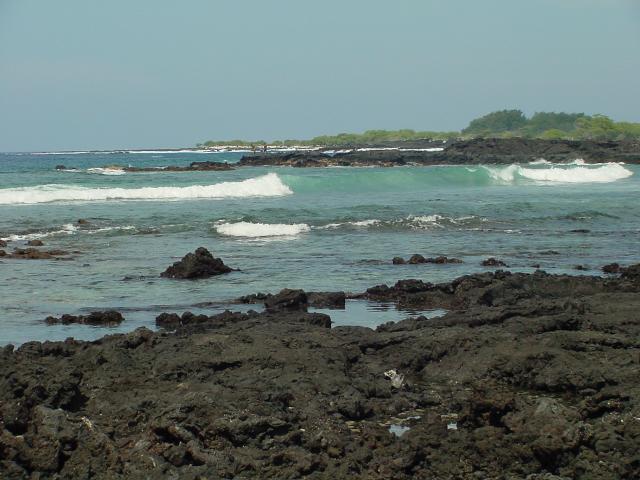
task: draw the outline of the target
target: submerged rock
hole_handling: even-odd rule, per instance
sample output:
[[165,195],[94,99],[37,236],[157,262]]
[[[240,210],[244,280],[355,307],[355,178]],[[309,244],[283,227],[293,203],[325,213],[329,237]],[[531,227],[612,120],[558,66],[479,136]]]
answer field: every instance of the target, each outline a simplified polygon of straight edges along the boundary
[[458,258],[448,257],[447,256],[429,257],[427,258],[419,254],[414,254],[406,261],[401,257],[394,257],[392,261],[393,265],[414,264],[459,264],[464,262]]
[[179,261],[166,269],[161,275],[162,277],[178,279],[197,279],[206,278],[231,272],[233,269],[225,265],[221,259],[214,257],[205,247],[200,247],[193,253],[189,253]]
[[8,256],[9,258],[20,259],[36,260],[41,259],[56,259],[68,255],[69,253],[65,251],[56,249],[48,250],[40,250],[36,248],[30,247],[25,249],[15,248],[13,252]]
[[481,265],[483,266],[492,267],[508,267],[508,265],[504,262],[493,257],[492,257],[482,261]]
[[65,325],[70,324],[80,324],[96,326],[118,326],[125,318],[118,312],[114,310],[110,310],[108,311],[98,311],[92,312],[88,315],[84,316],[84,315],[77,316],[65,314],[58,318],[56,317],[50,316],[45,319],[45,322],[49,325],[61,324]]
[[0,239],[0,247],[7,247],[8,245],[6,241]]
[[44,246],[44,244],[41,240],[35,239],[34,240],[30,240],[25,244],[28,246],[36,247],[37,246]]

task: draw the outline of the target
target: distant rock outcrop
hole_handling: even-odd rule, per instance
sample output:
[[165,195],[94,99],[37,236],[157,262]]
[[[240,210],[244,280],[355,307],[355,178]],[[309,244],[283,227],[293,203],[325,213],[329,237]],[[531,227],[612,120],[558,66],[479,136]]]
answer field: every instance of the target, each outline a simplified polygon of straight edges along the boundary
[[179,261],[166,269],[161,275],[162,277],[178,279],[200,279],[223,274],[233,271],[233,269],[224,264],[222,260],[213,256],[206,248],[200,247],[194,252],[188,254]]

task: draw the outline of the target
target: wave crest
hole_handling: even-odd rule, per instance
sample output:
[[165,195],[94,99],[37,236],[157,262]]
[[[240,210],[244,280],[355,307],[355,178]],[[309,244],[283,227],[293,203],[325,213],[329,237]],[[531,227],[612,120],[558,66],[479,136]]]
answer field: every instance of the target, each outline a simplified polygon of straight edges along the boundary
[[514,183],[519,179],[532,180],[536,182],[553,183],[608,183],[627,178],[633,175],[633,172],[625,168],[621,164],[615,163],[602,164],[596,167],[589,167],[584,165],[584,163],[573,163],[571,168],[566,168],[566,166],[553,166],[546,168],[529,168],[514,164],[506,167],[483,167],[489,173],[490,177],[502,183]]
[[293,193],[291,189],[281,181],[277,174],[271,173],[262,176],[241,181],[220,183],[211,185],[197,185],[181,187],[104,188],[94,188],[69,185],[43,185],[4,189],[0,189],[0,204],[35,204],[55,202],[86,202],[116,200],[169,200],[265,197],[285,196]]

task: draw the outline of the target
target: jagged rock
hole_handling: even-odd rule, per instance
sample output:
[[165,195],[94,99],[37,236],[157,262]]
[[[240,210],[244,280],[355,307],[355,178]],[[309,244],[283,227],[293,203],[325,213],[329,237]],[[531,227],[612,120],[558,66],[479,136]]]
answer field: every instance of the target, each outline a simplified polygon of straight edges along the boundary
[[72,324],[80,324],[96,326],[117,326],[125,319],[119,312],[112,310],[107,311],[98,311],[92,312],[88,315],[84,316],[84,315],[77,316],[65,314],[58,318],[56,317],[50,316],[45,319],[45,322],[49,325],[61,324],[65,325]]
[[346,296],[345,292],[308,292],[307,297],[308,305],[315,308],[345,309]]
[[410,264],[418,264],[427,263],[427,259],[423,256],[419,254],[413,254],[409,259],[407,263]]
[[456,258],[444,256],[432,257],[426,258],[419,254],[413,254],[407,262],[401,257],[393,257],[392,263],[396,265],[409,264],[424,264],[428,263],[435,264],[458,264],[463,263],[462,260]]
[[7,247],[8,245],[6,241],[0,239],[0,247]]
[[492,267],[508,267],[508,265],[504,262],[495,258],[492,257],[482,261],[481,265],[483,266]]
[[200,247],[193,253],[189,253],[179,261],[170,266],[161,275],[162,277],[178,279],[200,279],[223,274],[233,271],[233,269],[225,265],[221,259],[214,257],[205,247]]
[[602,271],[605,273],[610,274],[616,274],[621,273],[622,269],[620,265],[617,263],[612,263],[606,265],[602,267]]
[[307,294],[302,290],[283,289],[282,291],[277,294],[272,296],[265,300],[265,307],[267,311],[274,312],[286,310],[293,311],[306,311],[308,306],[308,301]]
[[68,252],[61,250],[54,249],[50,250],[39,250],[36,248],[30,247],[25,249],[15,248],[13,252],[8,256],[9,258],[22,259],[27,259],[31,260],[36,259],[54,259],[63,256],[68,255]]

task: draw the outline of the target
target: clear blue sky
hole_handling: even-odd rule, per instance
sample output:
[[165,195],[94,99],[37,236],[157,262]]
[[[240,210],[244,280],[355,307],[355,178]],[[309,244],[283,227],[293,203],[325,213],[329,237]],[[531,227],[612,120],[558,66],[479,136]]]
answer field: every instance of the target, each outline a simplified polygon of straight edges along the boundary
[[243,138],[250,139],[296,138],[374,128],[461,129],[473,118],[493,110],[517,107],[528,113],[551,110],[607,114],[618,120],[640,121],[640,0],[327,0],[314,2],[298,0],[58,0],[0,0],[0,151],[185,146],[209,139]]

